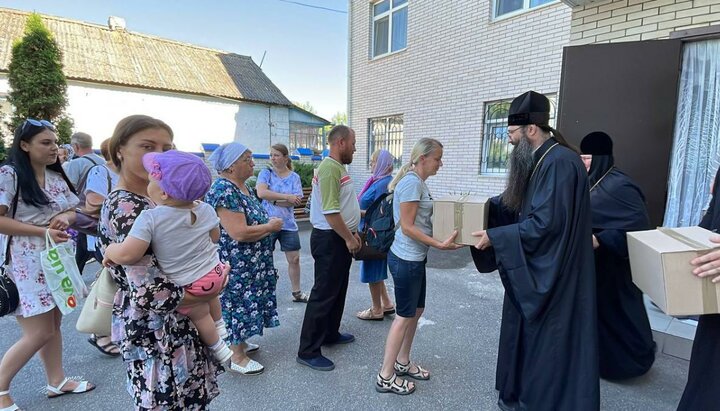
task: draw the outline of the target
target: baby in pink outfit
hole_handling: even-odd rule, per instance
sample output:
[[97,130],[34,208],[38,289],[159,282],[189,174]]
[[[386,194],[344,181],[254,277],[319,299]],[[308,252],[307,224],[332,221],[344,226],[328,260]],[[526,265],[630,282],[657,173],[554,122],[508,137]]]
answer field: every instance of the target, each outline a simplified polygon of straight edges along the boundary
[[224,265],[220,262],[216,245],[220,238],[219,220],[213,208],[209,205],[197,200],[205,195],[211,184],[211,174],[201,159],[192,154],[171,150],[163,153],[148,153],[143,158],[143,164],[149,175],[148,196],[156,204],[155,208],[143,210],[135,221],[128,235],[122,243],[111,244],[106,248],[103,262],[106,266],[115,264],[128,265],[136,264],[151,247],[160,267],[168,279],[185,288],[186,292],[200,298],[198,303],[179,307],[176,311],[188,316],[198,330],[201,340],[210,347],[219,361],[223,363],[230,359],[232,352],[224,341],[227,333],[222,316],[220,301],[217,296],[208,300],[202,296],[215,295],[225,286]]

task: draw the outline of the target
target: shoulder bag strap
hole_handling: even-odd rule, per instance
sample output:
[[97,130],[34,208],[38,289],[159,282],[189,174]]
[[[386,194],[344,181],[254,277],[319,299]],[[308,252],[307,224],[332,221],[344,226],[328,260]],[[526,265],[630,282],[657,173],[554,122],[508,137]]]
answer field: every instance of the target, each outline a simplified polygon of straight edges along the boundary
[[[19,184],[17,181],[17,172],[15,169],[16,192],[12,202],[12,212],[11,214],[13,219],[15,218],[18,203],[18,199],[20,195],[19,190]],[[12,235],[7,235],[7,243],[5,253],[5,258],[3,266],[7,266],[9,262],[10,258],[10,248]]]

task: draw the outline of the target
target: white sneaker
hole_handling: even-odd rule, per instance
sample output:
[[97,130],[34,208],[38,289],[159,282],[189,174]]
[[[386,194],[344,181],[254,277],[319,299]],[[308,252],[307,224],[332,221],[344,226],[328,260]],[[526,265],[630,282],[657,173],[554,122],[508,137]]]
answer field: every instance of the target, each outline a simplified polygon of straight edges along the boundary
[[254,352],[259,350],[260,346],[256,344],[251,343],[246,341],[247,348],[246,346],[245,352],[246,354],[249,353]]
[[261,364],[254,360],[250,359],[248,363],[245,367],[239,365],[231,361],[230,364],[230,370],[244,375],[257,375],[263,372],[265,368]]

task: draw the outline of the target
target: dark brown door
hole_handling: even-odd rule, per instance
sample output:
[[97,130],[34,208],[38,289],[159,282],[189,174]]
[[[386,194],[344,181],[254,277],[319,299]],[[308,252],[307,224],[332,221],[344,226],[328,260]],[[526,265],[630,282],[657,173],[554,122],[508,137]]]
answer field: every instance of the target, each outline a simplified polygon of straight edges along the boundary
[[645,194],[652,225],[662,226],[666,197],[670,158],[677,105],[678,86],[681,64],[682,42],[678,40],[653,40],[647,41],[565,47],[564,51],[558,111],[558,128],[571,144],[578,146],[585,135],[593,131],[603,131],[612,137],[614,144],[614,154],[616,165],[636,181]]

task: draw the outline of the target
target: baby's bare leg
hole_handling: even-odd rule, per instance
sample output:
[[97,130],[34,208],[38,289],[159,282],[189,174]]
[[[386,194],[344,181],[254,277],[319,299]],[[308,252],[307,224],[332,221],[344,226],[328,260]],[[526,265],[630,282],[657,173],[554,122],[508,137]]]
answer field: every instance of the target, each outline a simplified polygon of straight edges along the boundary
[[200,336],[201,341],[208,346],[212,346],[218,342],[219,336],[215,326],[215,322],[210,313],[210,304],[206,303],[201,303],[192,306],[187,316],[189,317],[197,329]]
[[208,302],[210,315],[214,321],[217,321],[222,319],[222,310],[220,301],[219,297],[214,298]]

